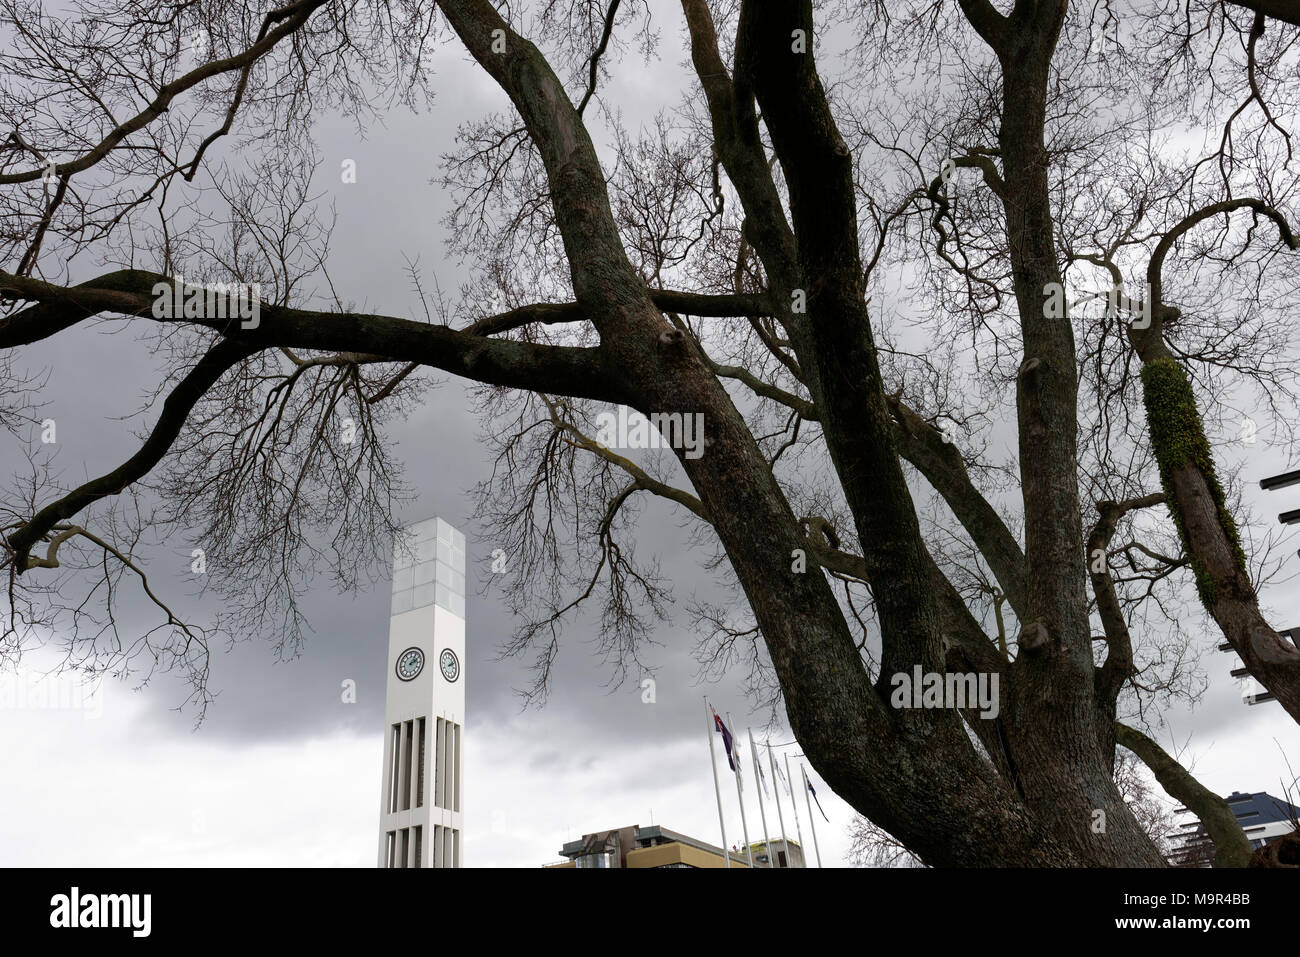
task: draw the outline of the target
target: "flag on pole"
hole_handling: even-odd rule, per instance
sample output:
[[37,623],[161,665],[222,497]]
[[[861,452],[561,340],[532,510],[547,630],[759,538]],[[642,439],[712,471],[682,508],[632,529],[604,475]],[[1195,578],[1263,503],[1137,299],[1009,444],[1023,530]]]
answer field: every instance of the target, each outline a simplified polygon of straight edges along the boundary
[[716,729],[722,736],[729,763],[730,768],[739,775],[740,771],[740,756],[731,732],[717,713],[710,704],[713,715]]
[[788,794],[793,798],[793,792],[782,768],[780,764],[775,764],[775,773],[780,782],[785,788]]
[[750,741],[752,751],[764,796],[769,796],[764,773],[760,762],[757,755],[757,750],[752,738],[752,733]]
[[[725,821],[722,806],[715,757],[715,750],[712,736],[714,729],[708,721],[708,716],[706,713],[706,735],[710,756],[710,767],[713,775],[722,842],[722,846],[726,847],[726,840]],[[724,854],[725,867],[730,869],[732,861],[731,854]],[[712,713],[712,709],[705,698],[706,705]]]
[[801,772],[803,775],[804,782],[814,801],[817,805],[825,820],[829,823],[829,818],[826,816],[814,789],[807,777],[806,772],[801,767]]

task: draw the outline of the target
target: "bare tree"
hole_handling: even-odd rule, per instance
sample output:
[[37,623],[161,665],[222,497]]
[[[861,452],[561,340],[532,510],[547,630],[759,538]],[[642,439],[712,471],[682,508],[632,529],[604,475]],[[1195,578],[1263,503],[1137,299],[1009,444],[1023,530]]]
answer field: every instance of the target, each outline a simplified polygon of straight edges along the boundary
[[[843,799],[927,865],[1162,865],[1162,848],[1116,781],[1119,718],[1157,727],[1167,701],[1200,693],[1195,654],[1221,633],[1292,717],[1300,718],[1300,653],[1267,623],[1254,590],[1276,564],[1239,507],[1233,471],[1218,472],[1213,449],[1239,402],[1294,417],[1293,347],[1284,317],[1297,292],[1293,121],[1297,32],[1293,4],[1133,3],[1130,9],[1022,0],[878,4],[681,0],[694,83],[675,112],[632,132],[601,88],[630,48],[654,57],[661,39],[646,5],[581,1],[495,6],[487,0],[301,0],[262,14],[220,3],[84,0],[64,19],[14,0],[2,4],[1,199],[0,348],[20,349],[95,321],[138,330],[173,371],[157,386],[158,414],[136,453],[106,475],[67,489],[39,461],[10,494],[4,524],[10,604],[6,651],[49,633],[72,585],[46,576],[81,566],[92,587],[142,573],[143,538],[192,528],[224,558],[213,579],[236,609],[217,629],[272,632],[291,653],[303,619],[296,600],[312,570],[326,564],[344,588],[384,563],[401,485],[382,432],[439,369],[477,382],[499,466],[481,491],[481,514],[516,568],[505,596],[527,618],[508,651],[534,651],[541,694],[571,611],[602,600],[602,649],[616,670],[632,668],[671,596],[654,563],[634,554],[635,503],[648,494],[672,502],[737,602],[696,609],[705,668],[749,664],[755,694],[780,703],[810,762]],[[465,127],[442,169],[457,203],[448,223],[451,249],[474,267],[463,289],[426,295],[418,263],[410,273],[428,310],[415,319],[357,312],[327,282],[327,223],[310,194],[311,116],[333,106],[364,120],[386,97],[419,103],[434,87],[430,64],[449,35],[500,86],[511,109]],[[86,667],[184,666],[202,703],[205,639],[161,601],[161,647],[76,631],[68,652]],[[998,689],[996,709],[950,700],[915,709],[895,695],[900,676],[978,676]],[[607,435],[613,408],[643,414],[671,450],[658,457]],[[220,143],[229,138],[266,162],[251,179],[225,164]],[[37,392],[17,390],[10,422],[32,421]],[[98,258],[105,272],[74,277],[73,257]],[[177,273],[239,288],[181,287]],[[998,452],[999,423],[1016,435],[1014,453]],[[260,289],[255,317],[242,313],[250,284]],[[137,490],[158,507],[122,508]],[[361,439],[334,441],[344,418]]]

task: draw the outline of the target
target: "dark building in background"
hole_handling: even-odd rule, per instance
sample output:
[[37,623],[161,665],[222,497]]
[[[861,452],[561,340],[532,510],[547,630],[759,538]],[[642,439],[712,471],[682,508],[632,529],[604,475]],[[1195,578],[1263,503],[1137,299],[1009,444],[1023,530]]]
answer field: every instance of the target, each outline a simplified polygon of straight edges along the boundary
[[[1248,793],[1233,792],[1226,800],[1250,841],[1252,849],[1256,849],[1273,839],[1296,829],[1300,816],[1300,808],[1264,792]],[[1176,844],[1170,855],[1170,863],[1180,867],[1211,867],[1214,854],[1213,844],[1200,822],[1184,807],[1179,813],[1192,816],[1172,838]]]

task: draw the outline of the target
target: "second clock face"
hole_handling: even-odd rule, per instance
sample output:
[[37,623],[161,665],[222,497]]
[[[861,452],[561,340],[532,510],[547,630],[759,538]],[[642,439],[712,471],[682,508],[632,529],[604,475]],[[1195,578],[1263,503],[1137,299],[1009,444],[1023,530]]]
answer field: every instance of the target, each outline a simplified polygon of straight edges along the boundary
[[402,652],[397,659],[396,668],[396,674],[402,681],[411,681],[421,673],[425,663],[425,656],[422,650],[417,647],[411,647]]
[[446,680],[450,682],[455,682],[459,675],[459,662],[455,653],[450,649],[444,649],[441,654],[439,663],[443,675]]

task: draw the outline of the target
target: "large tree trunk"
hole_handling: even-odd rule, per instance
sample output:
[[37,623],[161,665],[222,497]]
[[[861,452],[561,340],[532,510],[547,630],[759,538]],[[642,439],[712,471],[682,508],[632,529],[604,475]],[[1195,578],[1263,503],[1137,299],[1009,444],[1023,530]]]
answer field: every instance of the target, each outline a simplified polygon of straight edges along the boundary
[[[665,319],[628,261],[618,239],[594,147],[554,75],[535,47],[509,30],[486,0],[442,0],[441,6],[468,49],[512,97],[544,159],[579,303],[589,310],[613,361],[621,368],[638,370],[627,386],[629,402],[644,413],[680,411],[704,416],[706,454],[688,459],[678,450],[760,625],[781,685],[790,723],[815,768],[838,794],[916,849],[926,861],[935,865],[1074,865],[1091,859],[1057,840],[977,755],[953,710],[909,711],[904,719],[889,711],[873,687],[827,580],[815,565],[796,572],[791,557],[794,549],[808,547],[795,516],[740,413],[698,349]],[[918,531],[895,541],[899,558],[913,555],[912,568],[922,577],[904,581],[905,569],[887,570],[896,583],[893,597],[876,592],[887,634],[907,633],[908,648],[923,648],[935,668],[943,667],[934,598],[927,599]],[[848,412],[840,421],[855,421],[863,407],[877,410],[872,432],[864,440],[841,428],[849,443],[866,441],[874,463],[889,468],[889,417],[876,378],[839,383]],[[879,520],[915,530],[916,519],[895,457],[889,486],[900,509]],[[855,468],[853,498],[872,488],[873,474]],[[492,50],[492,31],[504,31],[505,55]],[[871,358],[869,338],[859,347],[858,358]],[[857,368],[850,377],[859,380],[875,363]]]
[[1063,2],[1018,5],[1012,17],[1002,18],[986,2],[962,4],[998,56],[1002,67],[1004,95],[1000,136],[1007,240],[1025,354],[1017,380],[1020,468],[1025,520],[1026,610],[1009,689],[1007,734],[1016,767],[1018,788],[1031,806],[1091,859],[1116,864],[1159,866],[1164,861],[1121,798],[1112,778],[1110,755],[1101,753],[1102,727],[1114,719],[1095,693],[1078,483],[1076,346],[1069,319],[1045,317],[1045,298],[1061,281],[1054,245],[1044,128],[1049,67],[1067,5]]

